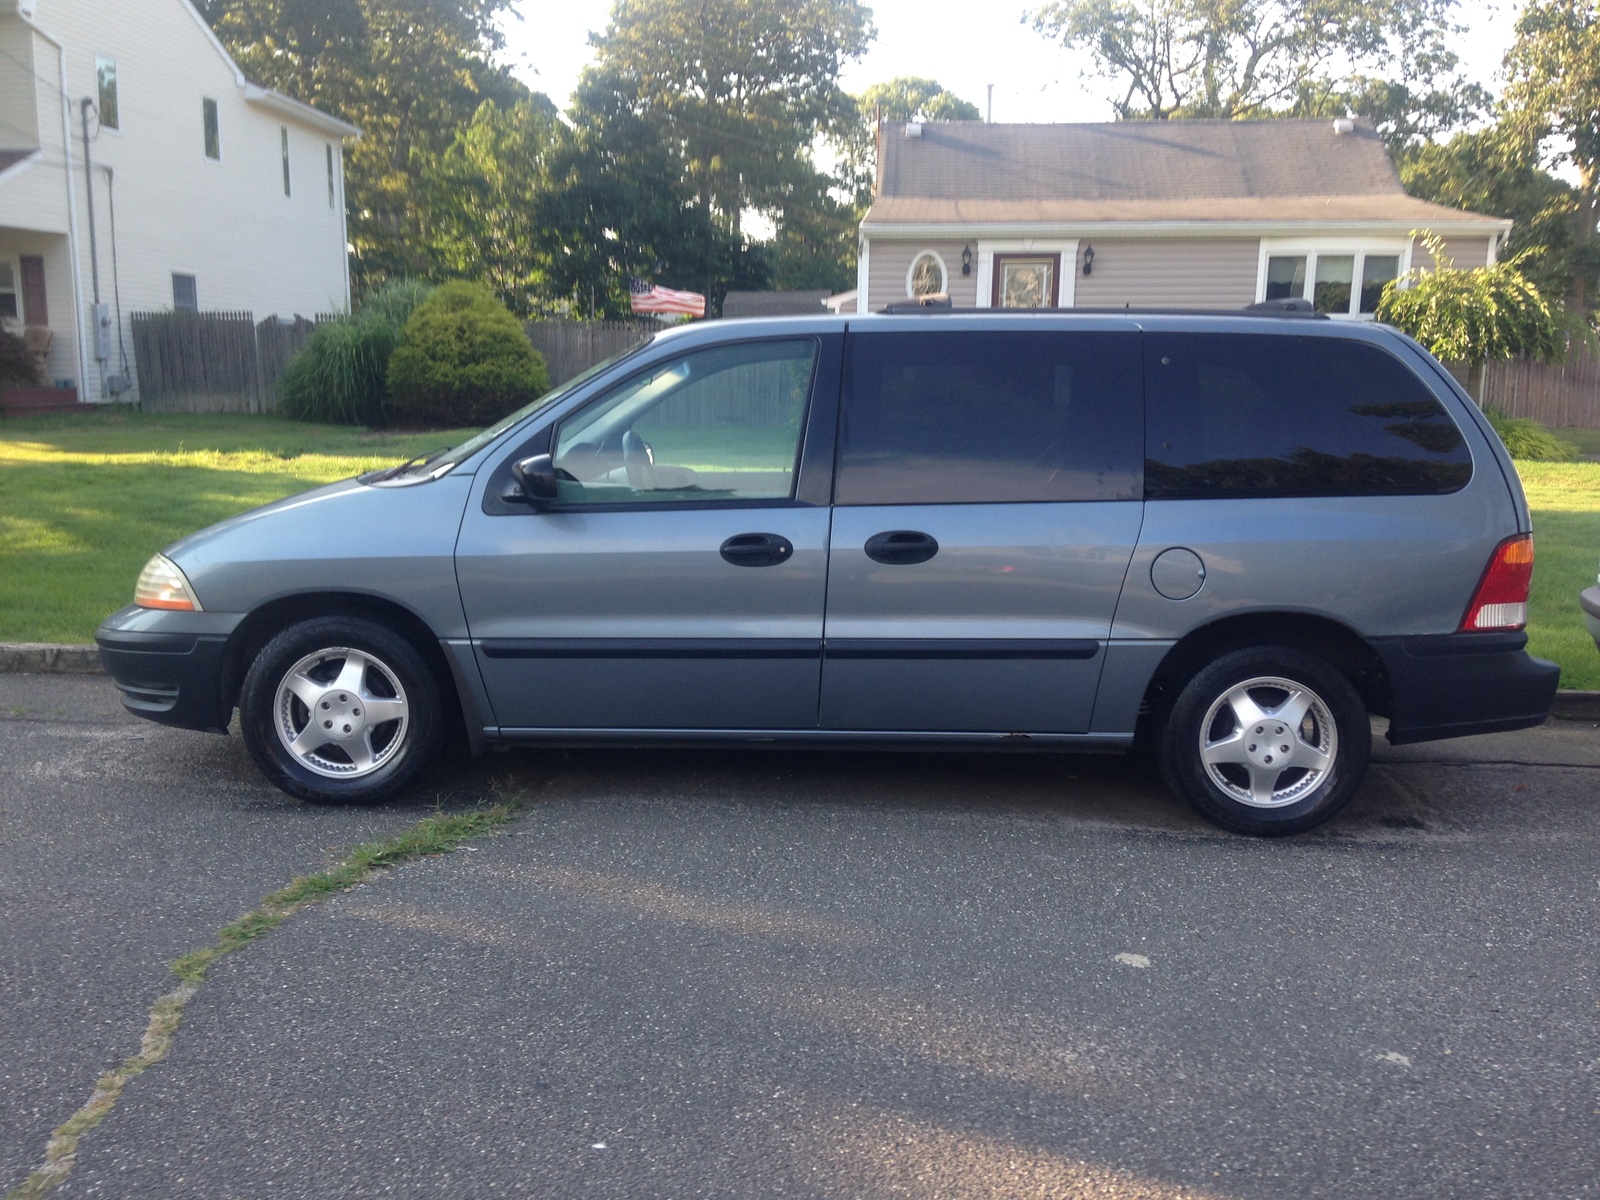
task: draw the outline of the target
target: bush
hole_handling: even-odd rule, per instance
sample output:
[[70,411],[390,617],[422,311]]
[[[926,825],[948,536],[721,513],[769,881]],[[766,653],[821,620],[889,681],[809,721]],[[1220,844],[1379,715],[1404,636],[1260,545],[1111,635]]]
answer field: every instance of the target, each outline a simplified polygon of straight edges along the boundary
[[12,386],[33,386],[37,383],[33,358],[22,338],[0,329],[0,391]]
[[1491,407],[1484,411],[1512,458],[1528,461],[1568,462],[1578,460],[1579,448],[1574,444],[1561,439],[1540,423],[1531,419],[1511,417]]
[[366,300],[357,312],[320,325],[302,351],[289,363],[278,384],[278,414],[295,419],[342,424],[377,425],[385,422],[389,358],[399,343],[401,329],[415,308],[431,293],[431,285],[413,279],[389,283]]
[[388,373],[391,420],[408,425],[458,426],[487,424],[539,397],[550,385],[543,357],[533,350],[516,318],[482,286],[464,282],[443,285],[412,313],[402,332],[400,344],[390,359]]

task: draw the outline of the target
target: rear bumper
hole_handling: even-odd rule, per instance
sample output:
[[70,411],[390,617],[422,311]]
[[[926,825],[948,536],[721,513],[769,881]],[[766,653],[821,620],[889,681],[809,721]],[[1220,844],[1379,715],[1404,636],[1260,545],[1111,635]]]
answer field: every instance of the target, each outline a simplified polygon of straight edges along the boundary
[[1392,696],[1388,741],[1397,745],[1533,727],[1545,722],[1559,681],[1559,666],[1526,654],[1526,633],[1476,633],[1373,639],[1372,644],[1387,668]]
[[172,632],[134,631],[109,628],[117,618],[112,618],[95,633],[102,663],[120,690],[123,706],[136,715],[161,723],[183,728],[225,733],[232,710],[224,712],[221,696],[220,675],[227,639],[225,635]]
[[1600,585],[1585,590],[1579,595],[1580,605],[1584,613],[1585,624],[1598,649],[1600,649]]

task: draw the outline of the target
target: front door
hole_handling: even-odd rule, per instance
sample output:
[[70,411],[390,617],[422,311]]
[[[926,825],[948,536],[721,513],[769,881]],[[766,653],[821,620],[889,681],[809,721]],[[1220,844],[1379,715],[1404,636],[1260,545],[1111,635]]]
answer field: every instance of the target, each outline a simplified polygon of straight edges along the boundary
[[469,509],[457,548],[458,577],[473,643],[497,722],[503,730],[791,729],[816,727],[829,514],[824,477],[820,504],[806,501],[801,471],[831,470],[831,432],[814,432],[810,451],[802,455],[813,394],[829,427],[836,396],[840,337],[767,339],[688,352],[644,368],[565,419],[554,429],[551,451],[558,478],[558,498],[543,511]]
[[829,575],[821,714],[823,728],[841,730],[1076,733],[1088,729],[1113,614],[1141,522],[1142,450],[1139,333],[1110,321],[1101,331],[942,330],[939,337],[893,329],[886,320],[883,332],[850,332]]

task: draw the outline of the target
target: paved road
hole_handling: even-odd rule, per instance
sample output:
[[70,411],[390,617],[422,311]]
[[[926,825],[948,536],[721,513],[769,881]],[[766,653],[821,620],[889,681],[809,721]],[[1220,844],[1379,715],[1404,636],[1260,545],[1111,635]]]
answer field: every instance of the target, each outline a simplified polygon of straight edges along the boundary
[[[65,1196],[162,1198],[394,1196],[683,1197],[1537,1197],[1600,1196],[1600,962],[1600,729],[1564,722],[1536,732],[1380,752],[1369,783],[1345,817],[1320,833],[1277,844],[1228,837],[1188,817],[1135,762],[1097,758],[654,753],[503,756],[442,771],[431,788],[462,804],[507,772],[526,781],[534,803],[510,833],[396,871],[308,913],[221,965],[191,1004],[171,1058],[131,1083],[115,1113],[84,1142]],[[16,1181],[101,1070],[135,1047],[149,1001],[168,985],[161,966],[284,879],[348,843],[413,821],[425,803],[363,812],[303,809],[255,783],[236,741],[172,733],[118,716],[102,681],[0,678],[0,745],[0,987],[21,1002],[0,1031],[0,1189]]]

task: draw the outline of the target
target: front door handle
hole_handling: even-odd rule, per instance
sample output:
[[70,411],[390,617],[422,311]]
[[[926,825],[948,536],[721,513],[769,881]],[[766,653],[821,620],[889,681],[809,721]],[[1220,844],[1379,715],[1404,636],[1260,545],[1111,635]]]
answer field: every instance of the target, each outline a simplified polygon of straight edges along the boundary
[[916,531],[897,530],[879,533],[868,539],[864,548],[867,556],[877,562],[892,565],[911,565],[928,561],[937,554],[939,546],[936,540],[928,534]]
[[793,555],[793,544],[781,535],[766,533],[748,533],[730,537],[721,544],[720,553],[724,560],[734,565],[746,567],[758,567],[774,565],[788,560]]

